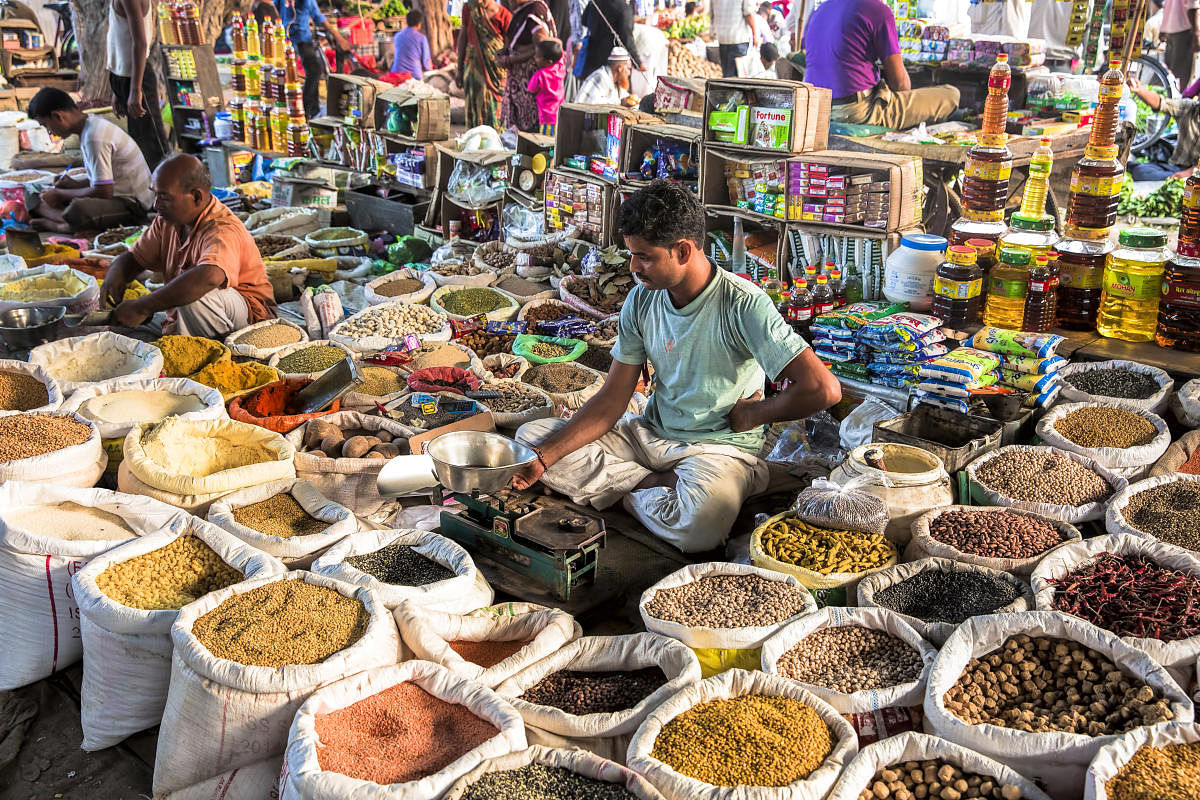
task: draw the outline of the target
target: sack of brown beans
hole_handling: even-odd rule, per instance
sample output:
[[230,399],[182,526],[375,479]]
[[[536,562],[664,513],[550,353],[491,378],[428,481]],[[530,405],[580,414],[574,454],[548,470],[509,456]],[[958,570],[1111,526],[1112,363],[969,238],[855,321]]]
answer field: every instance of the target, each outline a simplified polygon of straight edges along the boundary
[[1108,507],[1105,523],[1108,533],[1126,533],[1153,541],[1160,541],[1193,551],[1200,551],[1200,476],[1177,473],[1135,482],[1114,495]]
[[529,742],[550,747],[571,747],[586,750],[624,765],[631,737],[650,711],[683,688],[701,680],[700,666],[692,650],[674,640],[650,632],[620,636],[581,637],[510,677],[497,687],[497,693],[511,702],[524,719]]
[[863,747],[849,763],[827,800],[883,800],[887,798],[979,798],[983,800],[1051,800],[1033,781],[1003,763],[941,738],[918,732],[906,732]]
[[1078,453],[1131,481],[1143,477],[1171,444],[1171,435],[1164,420],[1150,411],[1126,407],[1116,404],[1080,403],[1059,404],[1048,411],[1036,425],[1037,436],[1048,445],[1064,451]]
[[962,622],[979,615],[1020,612],[1033,607],[1033,596],[1027,578],[1020,578],[1002,571],[943,558],[925,558],[917,561],[899,564],[869,576],[858,585],[858,606],[887,608],[900,616],[924,638],[939,647]]
[[1122,733],[1144,725],[1156,729],[1193,721],[1193,703],[1160,664],[1115,636],[1077,618],[1056,612],[1034,611],[1024,613],[988,615],[968,620],[954,631],[940,650],[929,677],[924,709],[927,727],[933,734],[997,760],[1039,783],[1051,797],[1078,797],[1086,767],[1098,750]]
[[465,613],[490,604],[494,596],[489,586],[482,595],[477,588],[478,572],[471,557],[461,545],[441,535],[428,531],[398,529],[362,531],[348,536],[330,548],[312,563],[312,571],[351,584],[373,588],[389,612],[405,602],[451,613]]
[[[1123,641],[1144,652],[1164,667],[1182,687],[1190,683],[1200,651],[1200,558],[1192,551],[1120,532],[1069,544],[1048,555],[1033,572],[1032,583],[1037,609],[1068,612],[1121,637]],[[1195,612],[1187,611],[1194,597]]]
[[373,279],[366,283],[363,289],[363,297],[368,305],[376,305],[387,302],[395,302],[411,304],[426,304],[437,285],[428,272],[420,272],[407,268],[403,268]]
[[1128,485],[1128,480],[1083,455],[1046,446],[1010,445],[980,456],[966,466],[972,502],[985,506],[1003,506],[1026,511],[1073,524],[1104,518],[1106,506],[1115,493]]
[[164,355],[157,346],[109,331],[62,339],[31,348],[28,363],[40,366],[59,383],[59,387],[65,397],[89,384],[123,378],[153,379],[160,376],[164,369]]
[[1171,398],[1169,405],[1177,420],[1187,428],[1200,428],[1200,377],[1184,383]]
[[277,370],[282,378],[301,378],[314,379],[321,376],[328,369],[348,357],[355,361],[355,353],[343,343],[326,340],[305,341],[283,347],[271,354],[267,361],[267,365]]
[[761,661],[761,647],[768,638],[789,623],[816,610],[817,605],[811,593],[793,576],[753,566],[726,562],[709,562],[684,567],[666,576],[643,593],[639,601],[639,610],[646,630],[678,640],[696,652],[704,675],[711,675],[733,667],[758,670]]
[[635,734],[627,752],[627,766],[647,778],[667,800],[719,800],[737,796],[766,800],[818,800],[824,798],[859,747],[852,727],[833,707],[796,682],[775,675],[733,669],[686,687],[652,710]]
[[282,563],[202,519],[181,513],[163,529],[128,542],[94,559],[73,577],[73,590],[80,609],[80,632],[83,648],[83,673],[81,697],[82,748],[96,751],[116,744],[130,735],[158,724],[163,714],[170,677],[171,642],[170,631],[182,607],[212,592],[250,578],[280,574],[286,570]]
[[265,363],[275,353],[283,349],[309,340],[308,332],[302,326],[282,318],[275,318],[252,324],[227,336],[225,341],[233,356],[258,360]]
[[0,638],[6,649],[0,664],[0,691],[12,690],[44,678],[77,662],[82,656],[82,643],[79,637],[79,611],[71,585],[71,576],[94,558],[131,539],[161,530],[182,514],[179,509],[148,499],[95,488],[71,488],[50,483],[0,482]]
[[826,607],[783,628],[764,643],[762,650],[762,671],[794,680],[839,711],[854,727],[860,747],[901,732],[921,729],[921,709],[928,672],[938,651],[898,615],[886,609]]
[[508,604],[502,604],[495,614],[457,614],[440,611],[407,601],[396,607],[394,614],[402,642],[415,658],[440,664],[456,674],[489,688],[494,688],[513,675],[555,652],[582,635],[582,629],[570,615],[556,609],[545,608],[524,613],[501,613]]
[[1081,535],[1073,525],[1034,513],[1010,508],[955,505],[929,511],[913,522],[913,535],[904,553],[904,561],[914,561],[927,557],[942,558],[1008,572],[1020,576],[1028,576],[1045,556],[1060,545],[1080,541]]
[[1194,723],[1160,728],[1138,728],[1117,738],[1099,749],[1087,769],[1083,789],[1083,800],[1137,800],[1141,798],[1194,798],[1197,794],[1197,770],[1200,763],[1200,724]]
[[1161,458],[1156,462],[1146,476],[1150,478],[1173,474],[1177,472],[1188,474],[1200,474],[1200,444],[1200,430],[1194,430],[1188,432],[1171,444]]
[[1061,385],[1061,401],[1068,403],[1091,403],[1116,404],[1162,414],[1166,409],[1175,384],[1166,371],[1139,362],[1126,360],[1110,360],[1097,362],[1077,362],[1065,365],[1057,372]]
[[508,379],[519,380],[522,375],[530,366],[528,361],[521,357],[507,353],[498,353],[487,356],[482,359],[483,370],[479,376],[484,380],[503,380]]
[[65,399],[57,381],[38,365],[11,359],[0,359],[0,416],[24,412],[45,413],[55,411]]
[[104,473],[108,461],[96,423],[77,415],[62,412],[46,413],[23,412],[0,417],[0,483],[7,481],[42,482],[71,487],[88,488],[94,486]]
[[239,539],[279,559],[290,569],[308,569],[318,555],[358,529],[358,521],[350,510],[326,498],[308,480],[288,479],[250,487],[225,496],[210,506],[206,517],[208,521],[229,532]]
[[171,630],[170,687],[160,729],[153,781],[154,795],[166,794],[270,757],[279,768],[287,744],[289,727],[296,712],[310,694],[320,687],[373,668],[396,664],[400,648],[394,623],[375,592],[302,570],[245,581],[209,594],[183,608]]
[[589,800],[661,800],[661,794],[643,777],[616,762],[583,750],[547,747],[532,745],[526,749],[490,759],[460,778],[445,795],[444,800],[494,800],[498,798],[545,798],[562,797],[585,798]]

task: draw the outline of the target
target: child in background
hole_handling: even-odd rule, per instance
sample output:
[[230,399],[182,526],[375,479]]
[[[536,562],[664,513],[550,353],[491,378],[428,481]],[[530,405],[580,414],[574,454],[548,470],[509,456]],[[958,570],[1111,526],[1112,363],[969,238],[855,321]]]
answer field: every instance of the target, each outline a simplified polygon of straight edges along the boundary
[[540,134],[554,136],[558,109],[564,101],[566,71],[561,43],[557,39],[551,38],[536,42],[535,62],[538,68],[531,78],[527,88],[535,97],[539,116]]

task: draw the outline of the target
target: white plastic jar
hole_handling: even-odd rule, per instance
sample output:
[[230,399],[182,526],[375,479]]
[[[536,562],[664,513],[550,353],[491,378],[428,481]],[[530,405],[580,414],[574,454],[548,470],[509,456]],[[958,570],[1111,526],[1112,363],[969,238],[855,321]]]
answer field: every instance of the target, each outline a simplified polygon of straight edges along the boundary
[[885,259],[883,294],[889,302],[909,302],[911,311],[926,312],[931,308],[933,282],[937,268],[943,261],[948,242],[944,237],[918,232],[902,234],[901,245]]

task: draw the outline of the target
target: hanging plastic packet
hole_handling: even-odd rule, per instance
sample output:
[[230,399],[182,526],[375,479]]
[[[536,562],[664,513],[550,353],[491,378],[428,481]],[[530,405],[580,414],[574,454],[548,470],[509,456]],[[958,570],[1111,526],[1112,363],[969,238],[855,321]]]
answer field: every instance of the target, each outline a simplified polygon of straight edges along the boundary
[[1055,334],[1023,332],[991,327],[983,327],[966,342],[971,347],[981,350],[1008,355],[1028,356],[1040,359],[1053,356],[1058,345],[1064,341],[1064,337]]
[[572,314],[552,320],[545,320],[537,323],[538,330],[548,336],[562,338],[580,338],[597,330],[597,325]]
[[1045,358],[1039,358],[1031,356],[1000,354],[1002,368],[1016,372],[1027,374],[1051,374],[1057,371],[1068,362],[1060,356],[1052,356]]
[[999,366],[999,359],[995,354],[969,348],[960,347],[951,353],[925,363],[919,371],[922,378],[936,379],[968,385],[979,382],[984,374],[995,371]]

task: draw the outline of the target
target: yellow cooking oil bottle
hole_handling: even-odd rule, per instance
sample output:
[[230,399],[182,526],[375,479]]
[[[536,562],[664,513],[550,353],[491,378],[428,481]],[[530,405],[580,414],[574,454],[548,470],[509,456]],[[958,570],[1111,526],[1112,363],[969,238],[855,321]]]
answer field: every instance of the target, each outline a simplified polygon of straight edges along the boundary
[[1021,330],[1024,321],[1026,300],[1030,278],[1030,251],[1023,248],[1001,248],[997,261],[988,274],[988,294],[984,311],[984,325],[1012,330]]
[[1137,342],[1154,340],[1165,264],[1168,258],[1166,233],[1153,228],[1136,227],[1122,230],[1118,238],[1118,248],[1109,254],[1102,278],[1103,295],[1097,318],[1097,332],[1106,337]]

